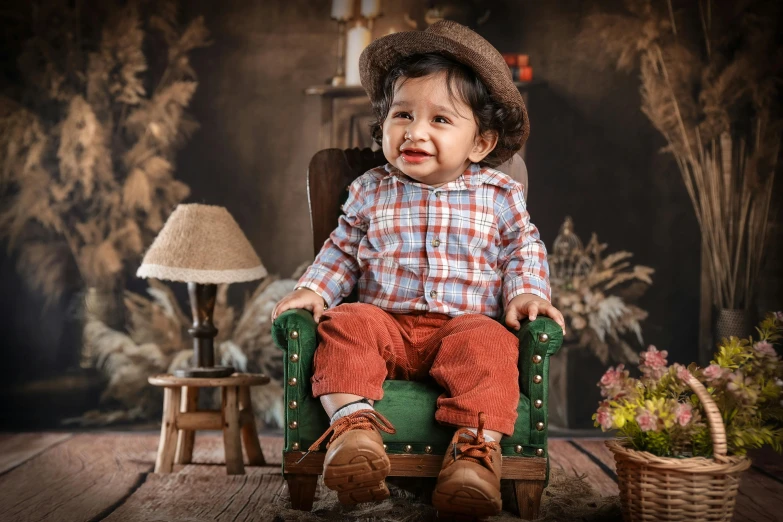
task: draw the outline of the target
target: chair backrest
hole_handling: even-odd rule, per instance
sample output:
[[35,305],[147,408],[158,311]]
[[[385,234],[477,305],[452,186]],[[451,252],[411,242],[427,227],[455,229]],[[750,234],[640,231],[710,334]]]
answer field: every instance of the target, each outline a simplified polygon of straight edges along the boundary
[[345,150],[333,148],[319,151],[312,157],[308,169],[308,196],[313,236],[314,255],[317,255],[326,240],[334,229],[341,213],[341,206],[347,196],[347,188],[355,179],[370,169],[385,164],[386,160],[381,150],[375,151],[368,148],[360,149],[356,148]]

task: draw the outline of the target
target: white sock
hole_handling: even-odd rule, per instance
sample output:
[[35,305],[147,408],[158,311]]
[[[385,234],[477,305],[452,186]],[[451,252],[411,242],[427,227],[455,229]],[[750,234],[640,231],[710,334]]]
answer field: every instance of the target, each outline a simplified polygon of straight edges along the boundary
[[[490,435],[485,432],[484,433],[484,437],[487,442],[495,442],[495,439]],[[475,435],[477,435],[477,428],[466,428],[469,430]]]
[[358,411],[365,410],[374,410],[374,408],[369,404],[362,402],[354,402],[346,405],[338,409],[333,415],[330,420],[330,424],[334,423],[341,418]]

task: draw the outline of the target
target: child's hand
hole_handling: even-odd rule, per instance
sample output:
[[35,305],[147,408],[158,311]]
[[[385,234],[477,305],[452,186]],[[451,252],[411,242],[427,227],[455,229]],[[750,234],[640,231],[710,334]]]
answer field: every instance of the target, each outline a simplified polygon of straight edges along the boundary
[[536,319],[539,313],[543,314],[551,318],[561,326],[565,336],[565,324],[563,316],[560,311],[549,302],[537,296],[530,294],[520,294],[512,299],[508,306],[505,316],[505,321],[506,325],[517,330],[521,328],[520,320],[527,316],[531,321]]
[[282,313],[290,309],[306,309],[312,312],[316,323],[318,323],[326,307],[324,299],[314,291],[306,288],[301,288],[290,293],[278,302],[272,313],[272,319],[273,321]]

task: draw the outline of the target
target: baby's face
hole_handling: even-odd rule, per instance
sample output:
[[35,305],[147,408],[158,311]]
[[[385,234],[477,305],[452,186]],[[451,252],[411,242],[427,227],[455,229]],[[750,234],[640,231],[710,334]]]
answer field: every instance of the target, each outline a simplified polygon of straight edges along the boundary
[[449,96],[445,72],[424,77],[398,80],[393,100],[382,128],[383,135],[382,144],[384,155],[388,161],[412,179],[433,186],[438,186],[458,178],[471,162],[480,162],[492,149],[494,142],[490,145],[477,135],[478,128],[470,106],[455,96]]

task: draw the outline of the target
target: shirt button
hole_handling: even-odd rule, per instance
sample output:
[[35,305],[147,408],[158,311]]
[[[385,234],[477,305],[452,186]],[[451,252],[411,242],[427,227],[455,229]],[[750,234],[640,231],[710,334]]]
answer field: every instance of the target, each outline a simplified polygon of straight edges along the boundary
[[437,291],[433,290],[430,293],[430,297],[435,298],[436,298],[438,294]]
[[438,247],[440,244],[440,240],[436,238],[437,239],[433,239],[431,243],[433,247]]

